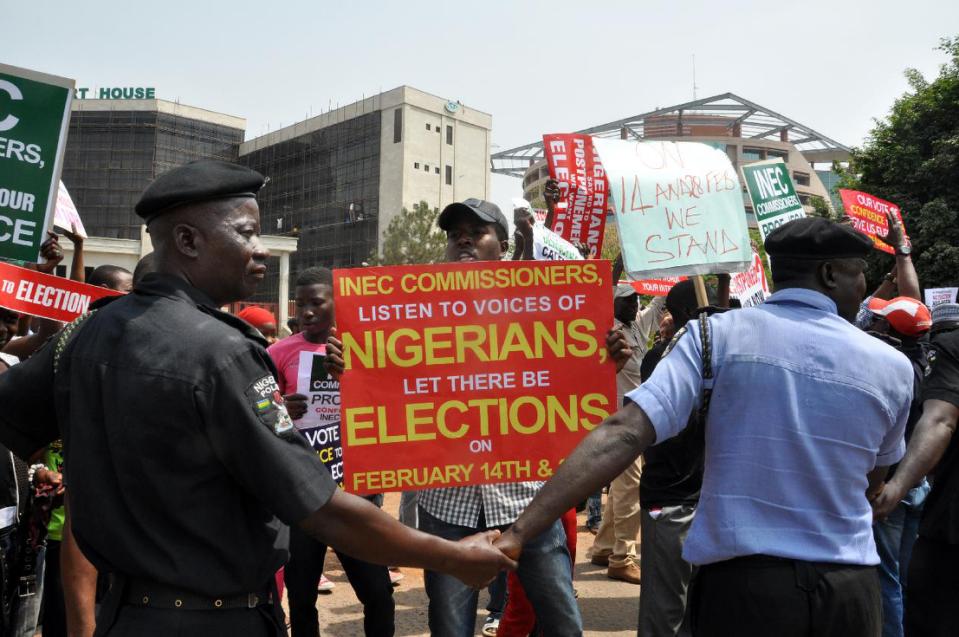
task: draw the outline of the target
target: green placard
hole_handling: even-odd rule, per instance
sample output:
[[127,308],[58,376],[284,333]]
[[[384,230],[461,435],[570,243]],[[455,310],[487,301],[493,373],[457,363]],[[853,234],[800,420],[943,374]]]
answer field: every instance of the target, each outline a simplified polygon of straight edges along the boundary
[[775,159],[742,166],[742,171],[760,233],[763,240],[777,227],[789,221],[807,216],[797,195],[786,164],[782,159]]
[[15,67],[0,64],[0,258],[34,262],[38,260],[40,246],[53,219],[69,121],[74,81]]

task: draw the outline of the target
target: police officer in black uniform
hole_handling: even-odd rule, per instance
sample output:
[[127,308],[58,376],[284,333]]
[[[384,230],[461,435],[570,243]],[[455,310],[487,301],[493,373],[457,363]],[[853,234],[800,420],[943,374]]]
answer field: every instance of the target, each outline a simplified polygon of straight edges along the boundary
[[320,541],[358,558],[376,563],[406,565],[448,572],[475,586],[483,586],[501,569],[515,565],[490,544],[495,533],[480,534],[457,544],[407,528],[365,500],[340,492],[308,444],[296,432],[277,387],[264,339],[244,322],[216,308],[250,296],[264,276],[268,254],[259,239],[259,213],[255,196],[265,180],[259,173],[226,162],[200,161],[172,170],[152,182],[135,209],[145,219],[155,247],[155,272],[144,277],[131,294],[113,301],[69,326],[29,360],[0,377],[0,441],[25,458],[63,434],[72,530],[81,549],[100,571],[113,574],[113,586],[97,620],[97,635],[175,636],[285,635],[273,612],[272,577],[287,559],[288,525],[297,524]]

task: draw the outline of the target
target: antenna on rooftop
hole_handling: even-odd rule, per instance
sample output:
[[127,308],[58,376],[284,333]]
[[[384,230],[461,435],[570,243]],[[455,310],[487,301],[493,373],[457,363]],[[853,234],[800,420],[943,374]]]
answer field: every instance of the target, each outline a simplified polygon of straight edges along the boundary
[[692,56],[692,74],[693,82],[692,86],[693,92],[693,100],[695,101],[697,98],[697,91],[698,87],[696,83],[696,72],[695,53]]

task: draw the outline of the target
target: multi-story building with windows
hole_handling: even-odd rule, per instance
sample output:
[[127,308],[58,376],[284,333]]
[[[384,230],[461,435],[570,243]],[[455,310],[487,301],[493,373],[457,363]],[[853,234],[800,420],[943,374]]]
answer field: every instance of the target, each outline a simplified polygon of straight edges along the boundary
[[272,261],[267,280],[262,286],[256,300],[272,303],[288,296],[290,280],[301,269],[315,265],[338,267],[360,265],[380,249],[389,222],[404,209],[423,201],[434,210],[467,197],[488,198],[490,187],[490,144],[492,116],[459,103],[402,86],[244,142],[246,122],[241,118],[157,99],[75,99],[62,177],[92,238],[86,249],[94,256],[90,266],[110,258],[122,266],[149,248],[133,206],[146,186],[161,172],[196,159],[213,158],[236,161],[262,172],[269,180],[260,193],[261,225],[277,255]]
[[[618,137],[622,139],[688,141],[705,143],[725,151],[736,169],[752,162],[780,158],[787,164],[799,198],[810,209],[811,197],[822,197],[828,204],[834,182],[828,169],[834,161],[847,162],[851,156],[848,148],[806,126],[759,105],[729,93],[665,108],[585,129],[579,132],[601,137]],[[539,198],[548,175],[541,141],[499,152],[491,157],[493,172],[522,177],[524,197],[531,202]],[[751,203],[743,186],[746,210],[753,224]]]
[[[269,233],[299,236],[299,247],[290,264],[294,272],[313,265],[340,267],[361,264],[378,251],[390,222],[402,210],[423,201],[437,210],[452,202],[470,197],[487,198],[489,190],[490,115],[404,85],[240,144],[238,161],[271,177],[259,198],[263,228]],[[273,290],[276,279],[268,276],[264,291]]]

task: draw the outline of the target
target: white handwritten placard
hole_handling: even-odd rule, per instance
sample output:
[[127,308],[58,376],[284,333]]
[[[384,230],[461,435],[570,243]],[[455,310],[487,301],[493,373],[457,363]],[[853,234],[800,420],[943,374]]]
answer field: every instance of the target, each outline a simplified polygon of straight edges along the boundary
[[735,170],[724,152],[701,143],[660,141],[640,142],[594,138],[594,144],[606,170],[620,233],[625,269],[634,278],[642,278],[740,272],[749,268],[752,258],[741,185]]

